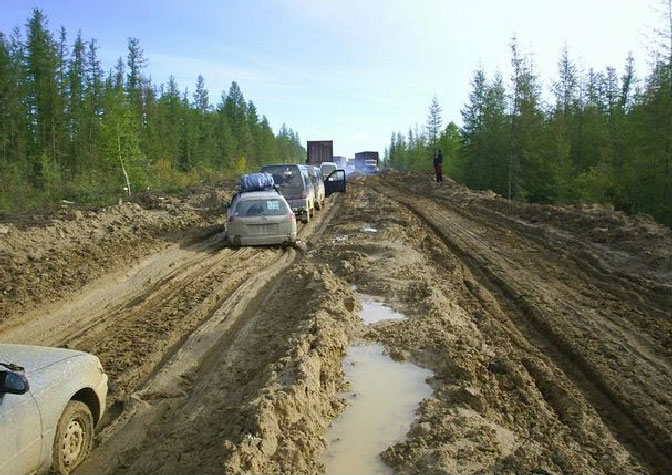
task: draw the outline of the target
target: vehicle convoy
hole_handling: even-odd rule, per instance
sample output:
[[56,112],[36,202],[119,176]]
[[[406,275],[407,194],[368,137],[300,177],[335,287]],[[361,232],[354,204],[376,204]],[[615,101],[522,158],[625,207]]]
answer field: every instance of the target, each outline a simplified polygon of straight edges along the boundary
[[77,350],[24,345],[0,344],[0,440],[0,474],[16,474],[54,471],[61,474],[71,473],[89,453],[94,435],[94,427],[100,420],[106,404],[108,376],[104,373],[98,357]]
[[315,205],[316,209],[319,210],[323,208],[326,199],[324,179],[322,174],[320,168],[316,166],[308,165],[307,168],[312,182],[315,189],[316,196]]
[[379,153],[376,151],[365,151],[363,152],[359,152],[355,154],[355,169],[359,172],[365,174],[374,174],[378,172],[379,168]]
[[289,163],[287,164],[272,164],[264,166],[261,171],[272,175],[274,182],[278,187],[293,212],[305,223],[309,222],[310,218],[314,215],[315,205],[315,189],[311,180],[306,166],[299,164]]
[[307,141],[307,153],[306,164],[319,166],[323,162],[334,162],[333,149],[333,141],[329,140],[323,140],[321,141]]

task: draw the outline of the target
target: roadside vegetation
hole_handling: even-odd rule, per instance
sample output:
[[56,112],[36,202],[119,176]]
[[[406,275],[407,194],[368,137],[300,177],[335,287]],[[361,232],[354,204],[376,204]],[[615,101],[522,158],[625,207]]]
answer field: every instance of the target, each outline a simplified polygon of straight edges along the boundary
[[235,80],[217,103],[211,99],[203,77],[199,76],[193,92],[179,86],[172,75],[166,84],[157,85],[142,72],[148,64],[138,38],[129,38],[127,60],[120,57],[114,68],[104,71],[98,56],[98,45],[95,39],[84,39],[80,30],[73,40],[62,26],[56,35],[49,31],[47,19],[41,10],[35,9],[23,29],[17,27],[8,34],[0,32],[0,214],[54,206],[62,199],[95,205],[114,201],[124,194],[147,189],[167,191],[229,179],[245,170],[260,167],[262,163],[302,161],[306,155],[297,133],[283,125],[276,134],[251,100],[247,101]]
[[[444,173],[473,189],[490,189],[508,198],[538,202],[585,202],[609,204],[628,213],[648,213],[663,224],[672,225],[672,48],[672,21],[658,37],[663,40],[654,54],[647,76],[638,77],[632,55],[627,56],[622,72],[610,66],[604,71],[580,68],[565,47],[558,62],[557,78],[551,83],[552,100],[545,101],[542,86],[530,56],[520,53],[515,37],[511,44],[512,75],[508,84],[498,71],[489,77],[483,69],[474,71],[469,97],[462,111],[462,128],[451,122],[443,129],[438,101],[432,100],[425,128],[393,133],[386,154],[388,167],[431,171],[433,151],[440,146],[444,156]],[[667,12],[672,12],[671,2],[666,2]]]

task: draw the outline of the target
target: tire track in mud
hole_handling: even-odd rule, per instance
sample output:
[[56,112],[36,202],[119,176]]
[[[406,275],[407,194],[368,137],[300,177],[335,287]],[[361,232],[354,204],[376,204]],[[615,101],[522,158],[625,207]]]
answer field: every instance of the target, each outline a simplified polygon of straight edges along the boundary
[[[80,470],[99,472],[117,471],[126,466],[123,454],[132,453],[133,459],[141,452],[152,452],[160,440],[153,425],[165,424],[162,418],[167,410],[173,411],[186,405],[179,413],[187,415],[207,409],[214,401],[245,386],[243,381],[231,382],[231,388],[223,383],[228,378],[221,368],[237,358],[243,363],[251,357],[244,352],[264,351],[265,342],[258,348],[238,348],[240,340],[259,326],[265,329],[265,324],[259,321],[260,310],[264,307],[267,297],[279,286],[274,280],[285,273],[295,261],[296,252],[292,249],[282,251],[262,248],[242,248],[236,251],[226,249],[212,259],[220,259],[205,275],[200,273],[194,281],[181,288],[196,287],[206,300],[191,312],[197,316],[188,331],[179,332],[179,338],[170,345],[153,352],[158,359],[146,365],[147,356],[131,359],[122,372],[111,376],[112,380],[127,381],[126,396],[135,388],[143,387],[125,400],[122,412],[101,434],[103,443]],[[299,238],[317,240],[339,207],[340,195],[329,201],[326,210],[299,231]],[[89,351],[95,354],[105,353],[104,341],[98,341]],[[137,323],[129,326],[128,338],[133,337],[136,341],[139,332]],[[213,385],[218,389],[208,389],[208,396],[203,402],[201,391],[193,388]],[[148,366],[143,378],[132,377],[144,365]],[[266,371],[266,365],[259,361],[258,371]],[[170,430],[164,427],[159,431],[169,437]],[[236,259],[235,264],[225,264],[229,258]],[[180,299],[179,292],[170,299]],[[202,437],[197,430],[193,437]],[[195,406],[191,399],[201,401]],[[160,315],[154,319],[164,320]],[[150,456],[146,463],[156,457]],[[108,334],[112,328],[103,333]]]
[[[667,359],[658,357],[652,348],[638,348],[634,345],[626,346],[618,340],[624,330],[612,322],[604,325],[604,314],[614,309],[613,302],[622,303],[613,297],[598,300],[607,307],[596,310],[589,300],[593,295],[581,296],[587,289],[571,290],[576,281],[561,274],[545,274],[546,281],[532,278],[531,285],[521,286],[521,276],[533,276],[542,269],[551,271],[566,264],[565,272],[580,272],[570,266],[567,259],[557,264],[555,259],[522,236],[509,237],[497,243],[497,238],[511,231],[493,228],[482,223],[475,225],[471,220],[444,204],[440,206],[435,201],[420,197],[406,189],[377,185],[375,189],[392,200],[403,205],[431,229],[464,262],[483,285],[499,300],[501,305],[512,309],[512,322],[525,338],[553,361],[571,380],[593,406],[616,437],[650,470],[667,474],[672,468],[672,453],[666,409],[670,407],[666,387],[670,388],[670,373]],[[580,320],[587,317],[597,319],[600,324],[578,329],[570,323],[572,318]],[[540,379],[538,385],[552,407],[554,403],[552,386]],[[618,347],[624,355],[606,352],[591,355],[591,351],[602,346]],[[566,294],[544,295],[552,284],[571,293]],[[633,373],[644,371],[652,374],[657,381],[651,382]],[[529,249],[527,263],[514,258]],[[500,247],[506,242],[515,252],[506,252]],[[628,379],[633,386],[623,388],[622,378]],[[569,300],[578,296],[575,302],[561,302],[562,297]],[[605,339],[595,346],[592,339]],[[609,367],[616,359],[621,366]],[[527,368],[531,375],[535,374],[534,368]],[[638,311],[627,304],[626,310]],[[538,259],[543,257],[551,266]],[[564,317],[554,318],[563,313]]]
[[[551,230],[518,220],[499,212],[480,205],[473,206],[455,203],[450,197],[416,189],[405,183],[386,181],[394,186],[403,190],[444,204],[464,218],[486,226],[498,224],[506,228],[511,228],[537,244],[546,248],[553,247],[560,253],[571,260],[574,265],[594,278],[592,283],[602,288],[605,292],[612,293],[625,300],[636,301],[640,307],[658,316],[665,315],[672,306],[672,285],[659,276],[655,279],[635,273],[622,270],[599,254],[600,251],[607,255],[611,254],[606,247],[587,242],[565,231]],[[646,319],[633,322],[644,332],[649,331],[650,321]],[[672,333],[668,331],[671,337],[663,349],[672,348]],[[655,338],[660,337],[660,332],[652,332],[651,336]],[[612,254],[610,258],[615,258]]]

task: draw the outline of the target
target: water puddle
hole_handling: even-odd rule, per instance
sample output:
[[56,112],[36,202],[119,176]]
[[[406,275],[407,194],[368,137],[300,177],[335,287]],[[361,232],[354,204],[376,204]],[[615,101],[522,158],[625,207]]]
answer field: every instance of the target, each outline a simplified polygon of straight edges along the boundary
[[399,363],[384,355],[382,345],[349,346],[344,362],[344,370],[353,390],[348,395],[350,403],[343,416],[336,420],[327,435],[330,446],[325,459],[326,474],[393,474],[392,469],[385,464],[379,455],[383,450],[404,438],[415,415],[416,408],[422,399],[430,396],[432,391],[425,381],[433,372],[408,363]]
[[362,231],[368,233],[376,233],[379,231],[370,225],[367,224],[362,227]]
[[376,297],[365,294],[357,293],[356,296],[362,305],[362,309],[358,315],[368,324],[376,323],[382,320],[403,319],[407,318],[406,316],[393,310],[393,309],[376,300]]

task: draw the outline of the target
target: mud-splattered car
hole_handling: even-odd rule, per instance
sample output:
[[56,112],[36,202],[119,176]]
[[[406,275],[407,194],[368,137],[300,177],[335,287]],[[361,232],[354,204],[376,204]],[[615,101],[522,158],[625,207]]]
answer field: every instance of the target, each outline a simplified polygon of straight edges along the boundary
[[17,474],[54,471],[63,475],[72,472],[89,453],[94,435],[94,427],[100,421],[106,402],[108,379],[97,357],[80,351],[65,349],[23,345],[0,344],[0,474]]
[[296,240],[297,228],[295,215],[282,194],[275,191],[257,191],[238,193],[228,208],[225,235],[225,241],[233,246],[251,245],[293,244]]

